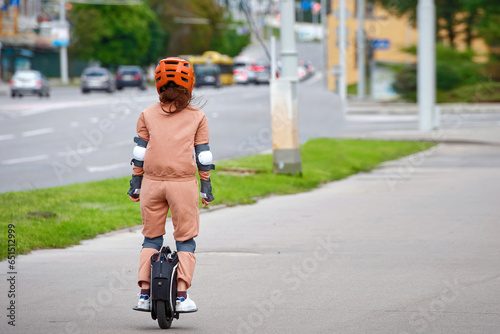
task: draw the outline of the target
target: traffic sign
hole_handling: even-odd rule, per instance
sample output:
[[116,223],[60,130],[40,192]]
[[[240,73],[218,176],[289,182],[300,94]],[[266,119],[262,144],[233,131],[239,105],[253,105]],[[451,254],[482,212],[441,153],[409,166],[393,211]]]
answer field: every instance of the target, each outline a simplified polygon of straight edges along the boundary
[[376,39],[372,41],[372,46],[374,50],[386,50],[390,49],[390,41],[387,39]]
[[313,13],[319,13],[321,9],[321,4],[317,2],[312,6],[312,9]]
[[314,2],[312,1],[302,0],[301,3],[301,7],[303,11],[307,11],[311,10],[311,9],[314,4]]

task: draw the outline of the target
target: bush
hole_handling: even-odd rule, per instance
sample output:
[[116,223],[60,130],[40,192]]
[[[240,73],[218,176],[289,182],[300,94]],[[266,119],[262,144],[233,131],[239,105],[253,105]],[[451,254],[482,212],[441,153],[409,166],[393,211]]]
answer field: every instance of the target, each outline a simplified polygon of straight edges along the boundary
[[462,85],[464,81],[459,72],[455,68],[448,64],[443,62],[437,62],[436,67],[436,78],[437,80],[436,85],[438,90],[447,91],[453,89]]
[[392,85],[393,89],[403,98],[412,101],[416,101],[417,83],[417,76],[416,65],[409,65],[398,72],[395,78],[395,82]]
[[[436,45],[436,87],[438,91],[448,91],[464,85],[473,85],[484,76],[482,74],[483,65],[473,62],[474,52],[470,51],[462,52],[452,48],[441,45]],[[404,68],[398,72],[392,87],[402,98],[414,101],[416,100],[417,86],[417,69],[415,63]],[[416,54],[417,52],[416,47],[412,47],[405,50],[409,53]]]
[[486,65],[485,73],[486,71],[488,78],[489,79],[496,82],[500,82],[500,61],[492,61]]

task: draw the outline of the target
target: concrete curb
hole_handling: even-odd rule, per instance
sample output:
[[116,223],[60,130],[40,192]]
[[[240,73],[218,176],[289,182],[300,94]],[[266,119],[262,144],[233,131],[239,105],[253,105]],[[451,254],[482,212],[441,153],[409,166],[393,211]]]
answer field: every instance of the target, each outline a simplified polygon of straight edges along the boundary
[[[347,114],[355,115],[360,114],[368,115],[372,114],[389,115],[414,115],[418,114],[418,105],[409,103],[375,103],[350,102],[347,107]],[[446,103],[437,105],[440,109],[441,114],[467,114],[472,113],[476,114],[483,113],[500,113],[500,103]]]
[[395,136],[393,137],[389,137],[373,135],[341,135],[339,136],[335,136],[336,139],[346,139],[369,140],[392,141],[406,141],[425,142],[429,142],[449,144],[453,144],[478,145],[482,145],[500,147],[500,142],[495,142],[482,140],[470,139],[435,139],[427,137],[399,137]]

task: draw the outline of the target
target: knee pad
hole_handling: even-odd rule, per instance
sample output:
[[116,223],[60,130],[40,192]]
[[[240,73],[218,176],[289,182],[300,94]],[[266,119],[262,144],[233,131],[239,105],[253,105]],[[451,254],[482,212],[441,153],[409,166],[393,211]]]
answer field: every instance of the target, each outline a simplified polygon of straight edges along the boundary
[[163,236],[159,236],[159,237],[152,238],[144,237],[144,241],[142,245],[143,248],[152,248],[158,250],[159,252],[163,244]]
[[194,237],[183,242],[177,241],[176,240],[176,244],[177,252],[187,252],[194,253],[196,248],[196,243],[194,239]]

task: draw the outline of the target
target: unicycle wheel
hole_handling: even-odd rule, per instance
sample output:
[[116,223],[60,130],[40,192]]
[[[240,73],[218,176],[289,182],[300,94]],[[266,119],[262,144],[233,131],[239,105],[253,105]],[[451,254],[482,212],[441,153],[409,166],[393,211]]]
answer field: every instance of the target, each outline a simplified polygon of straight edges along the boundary
[[156,315],[158,322],[159,327],[162,329],[169,329],[171,326],[173,319],[169,314],[171,313],[167,308],[166,302],[158,300],[157,302],[156,300]]

